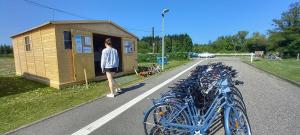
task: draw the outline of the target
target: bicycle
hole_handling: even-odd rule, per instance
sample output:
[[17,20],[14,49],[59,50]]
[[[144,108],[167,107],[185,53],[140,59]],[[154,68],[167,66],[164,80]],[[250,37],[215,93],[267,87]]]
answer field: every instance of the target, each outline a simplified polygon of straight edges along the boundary
[[[185,83],[190,84],[194,84],[189,87],[184,86],[179,88],[184,88],[176,91],[174,88],[163,95],[161,99],[157,101],[153,101],[154,106],[149,109],[145,114],[144,123],[143,122],[145,133],[146,135],[167,134],[206,134],[209,128],[212,124],[218,115],[222,115],[224,119],[225,134],[232,134],[242,133],[243,130],[245,134],[251,134],[251,129],[247,115],[245,105],[238,89],[233,89],[230,87],[233,87],[230,72],[223,72],[220,78],[209,80],[215,82],[208,89],[200,90],[208,93],[212,92],[215,97],[209,107],[205,112],[200,113],[199,109],[195,105],[195,96],[193,94],[201,84],[194,83],[188,82],[197,80],[195,79],[191,79],[188,81],[182,81],[181,85]],[[147,125],[153,126],[148,133]],[[186,91],[184,91],[185,88],[189,89]]]

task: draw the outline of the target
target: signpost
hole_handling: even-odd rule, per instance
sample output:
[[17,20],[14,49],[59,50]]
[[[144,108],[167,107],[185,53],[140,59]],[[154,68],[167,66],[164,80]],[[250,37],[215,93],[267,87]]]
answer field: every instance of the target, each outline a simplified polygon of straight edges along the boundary
[[165,58],[164,54],[165,52],[164,51],[165,47],[164,42],[164,35],[165,37],[164,32],[164,17],[167,12],[169,12],[169,9],[163,9],[162,16],[162,70],[164,70],[164,56]]

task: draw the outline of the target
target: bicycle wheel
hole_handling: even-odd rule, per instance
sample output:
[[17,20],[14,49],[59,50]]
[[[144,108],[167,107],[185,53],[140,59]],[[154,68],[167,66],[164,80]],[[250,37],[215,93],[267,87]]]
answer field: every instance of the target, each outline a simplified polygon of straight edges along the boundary
[[242,107],[242,108],[246,113],[246,106],[243,100],[241,99],[240,98],[237,94],[236,96],[236,93],[231,92],[230,95],[233,102],[234,102],[241,107]]
[[240,91],[237,87],[233,86],[230,87],[231,91],[232,91],[237,94],[240,98],[242,101],[243,99],[243,97]]
[[143,123],[144,129],[146,135],[167,135],[180,134],[185,135],[189,134],[189,131],[185,129],[176,128],[168,126],[168,123],[173,123],[185,125],[191,125],[190,119],[188,117],[186,112],[178,107],[172,104],[168,104],[164,103],[162,104],[157,104],[155,105],[146,112]]
[[247,116],[243,109],[239,106],[235,106],[233,107],[229,107],[225,110],[224,119],[224,124],[225,134],[228,135],[250,135],[252,134],[251,129],[251,127]]

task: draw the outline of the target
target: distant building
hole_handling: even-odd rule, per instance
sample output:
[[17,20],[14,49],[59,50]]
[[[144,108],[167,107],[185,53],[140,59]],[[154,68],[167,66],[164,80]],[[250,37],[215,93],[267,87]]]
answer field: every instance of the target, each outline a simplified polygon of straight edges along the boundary
[[76,83],[80,83],[85,80],[84,73],[85,68],[88,80],[104,79],[105,77],[101,70],[100,64],[102,48],[104,50],[104,40],[109,37],[112,39],[113,47],[118,50],[120,61],[119,67],[120,71],[117,75],[120,75],[134,72],[134,69],[137,65],[137,37],[114,23],[110,21],[51,21],[46,23],[12,36],[12,41],[13,45],[16,71],[16,74],[32,80],[35,80],[50,85],[51,87],[60,88]]

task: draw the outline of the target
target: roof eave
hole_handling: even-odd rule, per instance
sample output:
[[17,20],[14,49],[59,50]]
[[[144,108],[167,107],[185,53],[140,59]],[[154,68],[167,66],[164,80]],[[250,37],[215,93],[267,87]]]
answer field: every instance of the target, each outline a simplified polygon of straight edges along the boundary
[[49,21],[40,25],[31,28],[16,34],[13,35],[9,38],[13,38],[25,33],[44,26],[52,24],[75,24],[92,23],[108,23],[113,25],[125,32],[134,37],[137,39],[139,38],[134,34],[130,32],[124,28],[109,20],[92,20],[88,21],[84,20],[80,21],[74,21],[70,20],[68,21]]
[[13,38],[20,35],[33,30],[47,25],[52,24],[52,22],[50,21],[47,22],[42,24],[31,28],[24,31],[18,33],[11,36],[9,37],[12,38]]

